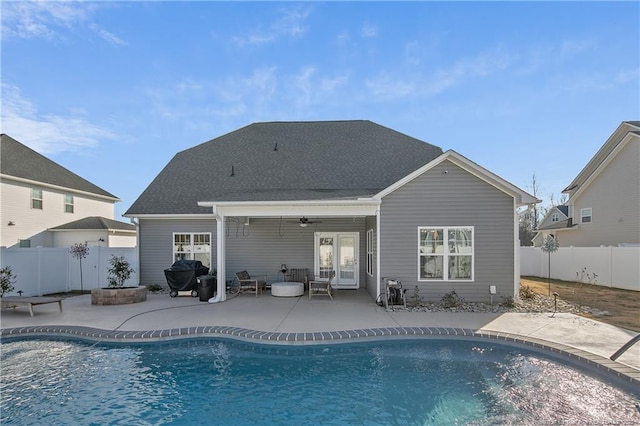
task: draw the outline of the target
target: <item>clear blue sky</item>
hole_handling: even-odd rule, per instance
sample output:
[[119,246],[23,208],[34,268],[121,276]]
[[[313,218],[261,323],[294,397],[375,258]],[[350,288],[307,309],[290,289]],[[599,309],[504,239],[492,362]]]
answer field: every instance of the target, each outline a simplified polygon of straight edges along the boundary
[[537,174],[541,197],[558,196],[623,120],[640,120],[640,6],[638,2],[247,2],[2,2],[2,131],[122,199],[116,206],[117,220],[177,152],[257,121],[367,119],[446,149],[453,149],[523,189],[531,191],[531,176]]

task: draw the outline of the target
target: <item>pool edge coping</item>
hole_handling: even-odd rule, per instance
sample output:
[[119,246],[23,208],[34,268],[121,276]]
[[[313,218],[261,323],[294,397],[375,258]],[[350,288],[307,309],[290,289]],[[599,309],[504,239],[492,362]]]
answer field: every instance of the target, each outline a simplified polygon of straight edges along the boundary
[[0,329],[0,339],[44,336],[53,337],[70,337],[97,342],[128,343],[137,343],[208,337],[220,337],[266,344],[297,345],[311,345],[354,342],[359,341],[410,338],[430,338],[451,339],[480,338],[527,346],[547,351],[582,362],[593,368],[615,376],[636,386],[640,386],[640,370],[623,363],[568,345],[511,333],[463,328],[437,327],[389,327],[321,332],[268,332],[229,326],[198,326],[148,331],[107,330],[81,326],[64,326],[48,325],[46,326],[29,326]]

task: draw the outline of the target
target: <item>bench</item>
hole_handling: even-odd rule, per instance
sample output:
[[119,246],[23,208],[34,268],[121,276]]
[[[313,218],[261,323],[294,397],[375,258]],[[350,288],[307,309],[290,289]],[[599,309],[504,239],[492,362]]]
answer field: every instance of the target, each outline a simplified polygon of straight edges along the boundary
[[29,297],[8,296],[0,298],[2,308],[3,307],[14,308],[25,305],[28,306],[29,310],[30,316],[34,316],[33,306],[38,305],[52,303],[58,303],[60,312],[62,312],[62,298],[41,296]]

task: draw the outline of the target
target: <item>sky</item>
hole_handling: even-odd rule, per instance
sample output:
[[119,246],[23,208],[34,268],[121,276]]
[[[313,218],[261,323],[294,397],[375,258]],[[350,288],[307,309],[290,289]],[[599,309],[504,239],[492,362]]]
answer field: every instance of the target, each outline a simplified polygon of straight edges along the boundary
[[211,2],[111,1],[107,2],[1,1],[1,131],[122,199],[116,206],[116,220],[128,221],[122,215],[176,153],[258,121],[369,120],[442,148],[454,150],[531,194],[534,173],[538,183],[537,194],[545,205],[560,198],[561,193],[623,121],[640,120],[640,2],[602,2]]

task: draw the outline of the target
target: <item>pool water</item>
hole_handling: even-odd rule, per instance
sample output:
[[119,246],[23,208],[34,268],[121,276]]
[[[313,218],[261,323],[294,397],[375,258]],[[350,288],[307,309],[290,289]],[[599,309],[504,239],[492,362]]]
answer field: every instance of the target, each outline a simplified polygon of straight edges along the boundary
[[345,424],[371,425],[388,424],[423,425],[471,424],[478,425],[509,424],[639,424],[640,416],[636,408],[639,396],[621,390],[559,361],[515,347],[471,341],[423,340],[358,343],[321,346],[271,346],[224,340],[207,339],[154,344],[92,345],[84,342],[53,340],[15,340],[1,343],[0,420],[1,424],[109,424],[113,425],[176,424],[286,425]]

